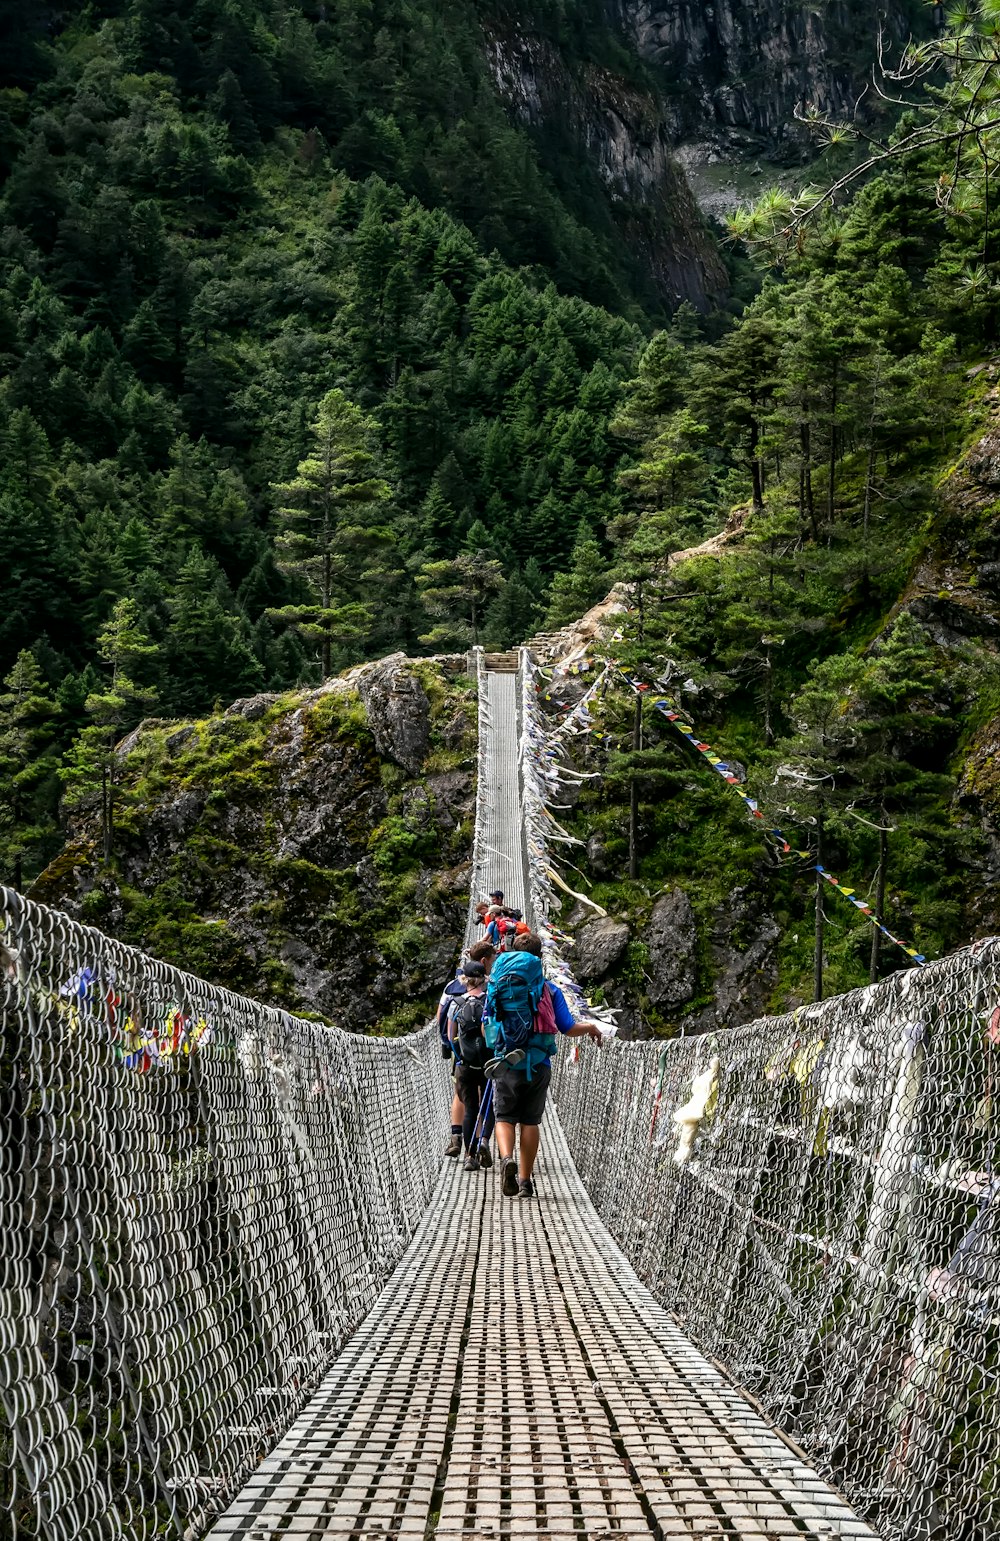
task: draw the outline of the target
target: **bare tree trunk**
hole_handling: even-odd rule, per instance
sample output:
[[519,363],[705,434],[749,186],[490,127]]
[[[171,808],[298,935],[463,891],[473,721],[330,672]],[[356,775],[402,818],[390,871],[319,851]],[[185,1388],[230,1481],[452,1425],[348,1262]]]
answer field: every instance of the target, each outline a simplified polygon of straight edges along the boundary
[[773,745],[774,739],[772,717],[773,695],[773,678],[772,661],[770,648],[765,646],[764,653],[764,720],[765,742],[769,747]]
[[[879,830],[879,862],[876,882],[875,905],[875,915],[880,922],[883,916],[886,885],[888,850],[888,831],[884,827]],[[877,925],[873,926],[870,964],[870,982],[874,983],[878,981],[882,934]],[[883,809],[882,818],[884,825],[885,813]]]
[[802,458],[802,473],[801,477],[802,497],[801,501],[804,513],[808,520],[814,540],[818,542],[819,534],[816,518],[812,474],[811,426],[808,419],[804,419],[800,426],[800,439]]
[[[332,585],[332,561],[329,547],[324,551],[323,560],[322,600],[324,610],[329,611],[331,607]],[[331,640],[328,632],[325,632],[321,646],[321,666],[323,680],[329,678],[331,671]]]
[[104,864],[109,863],[112,857],[114,841],[114,736],[112,732],[112,741],[108,749],[108,755],[102,767],[102,847]]
[[[824,976],[824,961],[823,957],[824,935],[823,892],[825,880],[822,874],[816,872],[814,940],[814,1001],[823,1000]],[[823,817],[820,813],[817,823],[816,858],[819,865],[823,863]]]
[[[633,769],[630,785],[629,841],[629,878],[635,880],[638,876],[638,779]],[[632,743],[633,754],[642,749],[642,697],[637,693],[635,698]]]
[[838,399],[839,371],[835,360],[833,371],[831,390],[830,429],[830,443],[828,469],[829,477],[827,507],[828,533],[832,531],[835,515],[836,468],[838,440],[836,418]]
[[750,429],[749,448],[752,484],[752,504],[754,512],[758,514],[763,512],[764,503],[763,468],[759,453],[760,428],[755,416],[750,417]]

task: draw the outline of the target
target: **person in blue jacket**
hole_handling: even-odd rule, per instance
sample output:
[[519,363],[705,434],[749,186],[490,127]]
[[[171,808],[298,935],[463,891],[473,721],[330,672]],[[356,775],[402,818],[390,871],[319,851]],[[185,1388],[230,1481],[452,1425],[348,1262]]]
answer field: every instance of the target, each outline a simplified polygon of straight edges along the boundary
[[[603,1039],[598,1024],[586,1019],[576,1020],[561,988],[547,981],[543,987],[550,1003],[540,1007],[536,1021],[536,1044],[520,1064],[498,1063],[493,1074],[497,1145],[500,1158],[501,1190],[506,1197],[534,1198],[533,1170],[540,1142],[539,1126],[544,1112],[551,1075],[551,1062],[557,1040],[541,1027],[543,1015],[554,1027],[555,1033],[568,1037],[586,1036],[599,1045]],[[513,951],[528,951],[540,959],[542,952],[541,940],[534,932],[514,939]],[[514,1154],[517,1125],[521,1127],[517,1159]]]

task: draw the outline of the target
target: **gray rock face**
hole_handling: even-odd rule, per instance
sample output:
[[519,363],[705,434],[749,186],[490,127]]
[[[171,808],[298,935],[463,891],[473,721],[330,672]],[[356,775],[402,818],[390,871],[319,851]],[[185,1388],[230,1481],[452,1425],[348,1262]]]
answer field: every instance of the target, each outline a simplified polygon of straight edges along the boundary
[[589,837],[586,848],[588,865],[591,873],[596,877],[604,877],[609,875],[611,868],[604,841],[599,834],[595,833]]
[[737,888],[715,914],[708,934],[713,973],[713,1005],[684,1024],[691,1031],[709,1031],[722,1027],[736,1026],[765,1014],[777,974],[776,944],[781,929],[772,915],[762,910],[758,900],[746,890]]
[[581,157],[593,167],[613,196],[627,241],[640,253],[659,291],[673,304],[685,299],[702,309],[727,289],[727,278],[714,243],[704,225],[684,175],[673,158],[662,106],[655,94],[609,69],[570,70],[557,47],[544,36],[509,21],[486,30],[487,58],[496,87],[514,116],[535,128],[557,124],[560,133],[573,135]]
[[366,666],[357,673],[354,681],[364,706],[376,747],[381,755],[394,761],[413,776],[419,773],[428,750],[430,726],[430,707],[427,695],[409,660],[400,652]]
[[578,980],[584,982],[595,980],[606,974],[619,960],[627,947],[630,937],[629,927],[608,917],[598,917],[587,924],[576,934],[572,960],[572,966]]
[[697,929],[690,900],[681,888],[671,889],[656,902],[643,939],[649,948],[647,996],[651,1004],[670,1010],[679,1009],[690,999],[695,987],[695,966],[697,943]]
[[[430,705],[417,672],[396,656],[289,700],[270,718],[271,697],[256,697],[197,729],[189,724],[145,725],[164,744],[163,783],[130,829],[120,828],[115,852],[122,886],[96,864],[96,809],[81,810],[70,849],[37,880],[34,897],[76,913],[86,897],[107,933],[137,939],[157,954],[229,987],[297,1011],[318,1013],[349,1029],[370,1029],[383,1017],[432,999],[454,964],[466,922],[470,825],[474,807],[474,738],[458,739],[458,722],[470,722],[461,687],[445,713],[454,712],[453,742],[465,752],[461,767],[421,775],[431,734]],[[119,797],[125,808],[142,767],[123,756]],[[384,778],[375,740],[409,775]],[[354,685],[365,702],[370,731],[359,727]],[[147,940],[141,927],[157,926]]]
[[[722,134],[753,143],[773,153],[808,154],[814,148],[794,112],[810,106],[831,117],[847,116],[866,83],[866,66],[844,62],[858,57],[858,39],[870,38],[869,58],[876,58],[878,20],[869,0],[835,0],[822,6],[779,0],[679,0],[612,0],[613,13],[644,59],[653,65],[663,85],[672,137],[679,140]],[[878,9],[889,37],[899,40],[929,24],[902,0],[889,0]]]

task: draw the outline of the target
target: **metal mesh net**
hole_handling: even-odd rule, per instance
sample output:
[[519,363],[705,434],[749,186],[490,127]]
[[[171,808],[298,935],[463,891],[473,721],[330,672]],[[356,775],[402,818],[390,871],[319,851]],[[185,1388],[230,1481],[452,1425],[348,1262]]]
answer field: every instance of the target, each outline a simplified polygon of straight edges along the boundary
[[440,1165],[440,1128],[449,1090],[432,1029],[405,1040],[366,1039],[302,1020],[217,989],[0,889],[0,1340],[0,1528],[16,1537],[78,1538],[196,1535],[282,1433],[401,1256],[417,1224]]
[[601,1216],[639,1273],[695,1340],[749,1391],[885,1536],[900,1541],[986,1541],[1000,1530],[1000,1173],[997,1168],[994,1081],[1000,1074],[1000,946],[992,941],[938,963],[785,1017],[765,1020],[709,1037],[658,1043],[608,1043],[600,1059],[560,1057],[553,1089],[573,1155]]
[[[927,967],[899,972],[884,983],[785,1015],[704,1037],[645,1043],[608,1042],[600,1056],[559,1055],[552,1087],[574,1159],[603,1220],[641,1276],[703,1350],[715,1357],[890,1541],[986,1541],[1000,1533],[1000,1182],[996,1090],[1000,1090],[1000,942],[992,938]],[[523,703],[533,867],[550,866],[550,823],[537,805],[558,796],[560,765],[551,728],[538,708],[526,659]],[[550,928],[550,961],[569,974],[568,954]],[[546,912],[555,894],[550,885],[538,899]]]

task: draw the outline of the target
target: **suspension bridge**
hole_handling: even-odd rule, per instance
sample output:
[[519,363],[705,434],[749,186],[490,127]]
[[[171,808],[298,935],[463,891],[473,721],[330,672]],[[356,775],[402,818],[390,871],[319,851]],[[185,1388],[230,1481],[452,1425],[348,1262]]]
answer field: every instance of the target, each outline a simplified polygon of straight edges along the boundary
[[[561,1049],[545,1124],[535,1203],[502,1198],[493,1174],[468,1174],[440,1159],[450,1091],[434,1028],[396,1041],[350,1036],[216,988],[0,889],[0,1342],[0,1534],[57,1541],[97,1538],[457,1537],[786,1538],[910,1541],[988,1541],[1000,1527],[1000,1176],[994,1169],[993,1057],[1000,1052],[1000,947],[992,940],[864,991],[700,1039]],[[498,883],[548,937],[547,964],[567,979],[569,966],[546,922],[551,895],[544,802],[553,765],[525,652],[515,668],[479,666],[480,736],[473,897]]]

